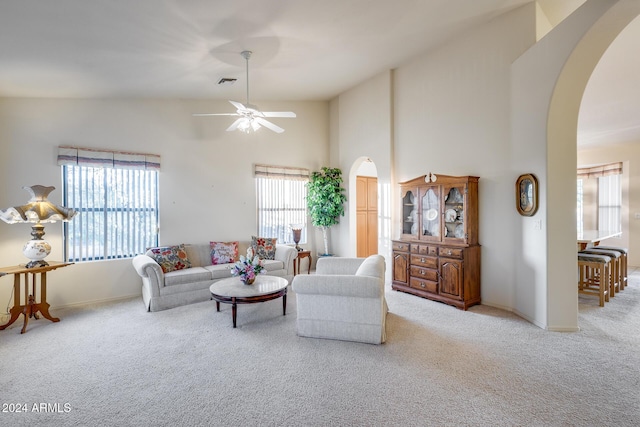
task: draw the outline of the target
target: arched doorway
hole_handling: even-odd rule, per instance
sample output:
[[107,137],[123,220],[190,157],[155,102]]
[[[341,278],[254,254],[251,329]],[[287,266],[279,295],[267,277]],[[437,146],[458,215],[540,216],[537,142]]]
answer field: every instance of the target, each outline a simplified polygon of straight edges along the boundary
[[581,98],[591,73],[607,48],[621,31],[640,13],[640,3],[622,0],[602,2],[589,0],[512,65],[512,165],[515,176],[526,172],[536,174],[540,182],[540,209],[536,217],[518,219],[519,232],[513,235],[521,240],[522,251],[516,254],[516,270],[528,272],[516,276],[514,311],[542,328],[558,331],[578,331],[578,305],[576,255],[576,160],[577,123]]

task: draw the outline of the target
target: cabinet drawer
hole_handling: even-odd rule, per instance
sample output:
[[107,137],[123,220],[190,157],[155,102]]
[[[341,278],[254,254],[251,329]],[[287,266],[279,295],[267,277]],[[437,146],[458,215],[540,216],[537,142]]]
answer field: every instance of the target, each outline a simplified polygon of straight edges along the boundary
[[444,257],[460,259],[464,258],[463,257],[463,249],[459,248],[444,247],[440,247],[439,250],[439,256]]
[[392,241],[392,250],[396,251],[409,252],[409,243],[399,242],[394,241],[393,243]]
[[418,254],[425,255],[437,256],[437,247],[435,246],[413,244],[412,246],[411,244],[411,252],[414,253]]
[[420,266],[431,268],[437,268],[438,264],[437,259],[436,257],[432,257],[419,255],[411,255],[411,259],[410,261],[411,265],[415,265]]
[[438,280],[437,270],[414,265],[410,266],[410,275],[413,277],[434,281]]
[[437,292],[437,282],[427,280],[423,280],[416,278],[411,278],[410,281],[410,286],[411,288],[420,289],[428,292],[435,293]]

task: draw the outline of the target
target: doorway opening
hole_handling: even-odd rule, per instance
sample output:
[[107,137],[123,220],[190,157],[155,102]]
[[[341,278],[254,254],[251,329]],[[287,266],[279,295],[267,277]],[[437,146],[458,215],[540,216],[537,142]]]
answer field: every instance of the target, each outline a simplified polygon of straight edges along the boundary
[[379,204],[377,168],[371,159],[365,157],[356,170],[356,257],[366,257],[370,255],[378,254],[378,238],[379,234],[378,213],[378,208]]

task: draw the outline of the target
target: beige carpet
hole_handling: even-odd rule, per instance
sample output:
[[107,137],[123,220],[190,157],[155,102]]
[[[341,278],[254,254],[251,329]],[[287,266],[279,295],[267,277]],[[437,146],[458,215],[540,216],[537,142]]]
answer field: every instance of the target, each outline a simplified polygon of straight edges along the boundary
[[[544,331],[509,313],[481,305],[464,312],[439,303],[388,290],[388,342],[381,346],[297,337],[295,333],[295,294],[289,293],[288,314],[282,317],[280,300],[239,307],[238,328],[232,329],[230,306],[223,305],[222,313],[215,312],[215,302],[205,302],[156,313],[145,313],[141,299],[52,311],[63,320],[55,324],[45,320],[31,321],[27,334],[20,335],[21,321],[0,334],[0,426],[14,426],[448,426],[640,426],[640,270],[632,275],[629,287],[601,309],[595,297],[580,297],[580,333],[556,333]],[[9,412],[17,406],[27,412]]]

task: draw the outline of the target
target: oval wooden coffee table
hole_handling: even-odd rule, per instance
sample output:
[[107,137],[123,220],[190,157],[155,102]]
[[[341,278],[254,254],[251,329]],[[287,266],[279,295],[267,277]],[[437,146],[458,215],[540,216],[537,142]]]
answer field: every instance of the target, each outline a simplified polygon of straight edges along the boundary
[[233,277],[216,282],[210,286],[211,298],[216,301],[216,308],[219,313],[220,309],[220,303],[232,304],[232,313],[233,327],[236,328],[237,308],[237,304],[247,304],[264,302],[281,297],[283,298],[283,315],[286,315],[286,298],[288,281],[282,277],[263,275],[257,275],[255,282],[251,285],[246,285],[242,283],[239,277]]

